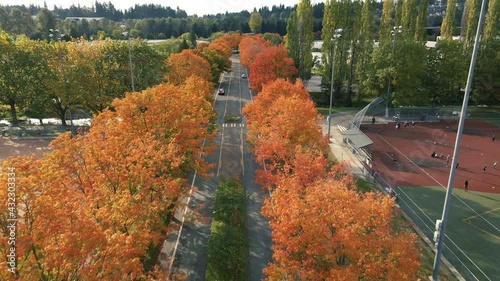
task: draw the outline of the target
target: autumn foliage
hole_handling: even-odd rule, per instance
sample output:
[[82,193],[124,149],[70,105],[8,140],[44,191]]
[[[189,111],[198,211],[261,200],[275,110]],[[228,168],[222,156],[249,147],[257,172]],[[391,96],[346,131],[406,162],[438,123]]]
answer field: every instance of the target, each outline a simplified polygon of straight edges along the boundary
[[247,36],[242,38],[239,45],[240,55],[240,61],[242,65],[246,68],[250,68],[251,63],[256,59],[257,55],[270,46],[270,41],[265,40],[262,35],[259,35],[251,37]]
[[293,84],[285,80],[279,79],[263,86],[262,90],[251,103],[244,108],[244,113],[248,120],[248,139],[256,156],[256,162],[264,168],[257,172],[256,182],[269,189],[273,194],[264,203],[263,212],[270,220],[273,243],[273,261],[264,271],[271,280],[414,280],[419,266],[419,254],[416,248],[416,236],[403,230],[396,231],[393,227],[394,213],[394,199],[375,193],[362,194],[357,190],[354,178],[348,174],[343,164],[330,166],[326,156],[328,149],[327,140],[322,137],[317,110],[300,80]]
[[274,46],[265,48],[257,55],[255,59],[250,65],[250,73],[249,78],[250,82],[250,86],[254,91],[261,92],[262,86],[279,78],[292,80],[297,74],[297,70],[292,59],[288,57],[288,53],[286,49],[283,45]]
[[[17,183],[18,213],[17,249],[18,261],[17,267],[20,280],[144,280],[156,278],[164,281],[166,277],[155,271],[147,273],[143,263],[145,259],[156,259],[147,255],[149,248],[159,244],[165,233],[165,222],[170,212],[176,208],[188,191],[187,172],[195,169],[205,175],[210,167],[203,159],[203,155],[211,151],[211,141],[214,137],[211,122],[213,117],[210,82],[193,75],[180,85],[165,84],[140,92],[129,94],[123,99],[113,101],[113,110],[105,110],[94,119],[89,133],[72,138],[68,133],[60,136],[52,142],[53,151],[42,158],[26,157],[9,158],[3,163],[2,171],[8,167],[15,167]],[[13,275],[7,271],[5,263],[0,263],[0,280],[11,280]],[[7,233],[4,228],[0,238],[0,249],[7,249]],[[0,225],[5,226],[7,217],[6,208],[1,208],[0,213]],[[7,173],[1,172],[0,185],[7,186]],[[7,198],[6,189],[1,188],[0,198]],[[208,140],[208,146],[203,146],[204,140]]]
[[210,63],[196,52],[192,50],[184,50],[178,54],[174,54],[170,56],[167,62],[168,71],[165,79],[170,83],[175,85],[179,85],[183,83],[188,78],[193,75],[195,75],[204,79],[207,81],[212,81],[212,75]]

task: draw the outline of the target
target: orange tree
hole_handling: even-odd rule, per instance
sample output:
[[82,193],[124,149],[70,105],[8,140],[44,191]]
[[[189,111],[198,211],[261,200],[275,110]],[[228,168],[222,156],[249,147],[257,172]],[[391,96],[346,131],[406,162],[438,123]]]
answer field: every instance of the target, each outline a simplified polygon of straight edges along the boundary
[[254,91],[260,92],[263,85],[273,81],[279,78],[292,80],[297,74],[297,70],[292,59],[288,57],[288,53],[286,49],[283,45],[269,47],[265,48],[258,54],[255,59],[250,65],[250,73],[249,77],[250,81],[250,86]]
[[241,64],[246,68],[249,68],[251,64],[256,58],[256,56],[260,53],[266,48],[270,46],[270,42],[266,40],[260,34],[253,37],[243,37],[239,43],[240,57]]
[[419,254],[416,248],[416,238],[414,234],[395,230],[392,226],[394,200],[375,193],[360,194],[354,189],[356,181],[346,171],[342,165],[329,166],[325,154],[327,150],[326,139],[322,138],[317,120],[317,113],[300,80],[294,84],[283,80],[278,80],[265,86],[253,103],[246,106],[243,111],[248,120],[248,139],[256,156],[257,163],[264,165],[264,169],[257,171],[257,182],[273,191],[271,197],[265,201],[263,212],[270,220],[273,242],[273,262],[264,270],[270,280],[414,280],[419,264]]
[[185,82],[186,79],[193,75],[199,76],[207,81],[212,81],[212,77],[213,78],[211,69],[210,64],[206,59],[199,55],[193,50],[184,50],[178,54],[174,54],[170,56],[167,62],[168,71],[165,78],[168,82],[175,85],[179,85]]
[[[152,258],[147,256],[148,248],[159,243],[165,230],[164,220],[187,193],[188,187],[186,172],[195,168],[205,176],[210,167],[203,159],[203,153],[210,153],[212,146],[203,147],[204,139],[210,144],[215,135],[211,128],[211,120],[214,114],[211,109],[210,83],[198,77],[189,77],[183,85],[163,84],[145,91],[129,94],[123,99],[113,101],[113,110],[105,110],[94,119],[89,133],[71,138],[69,133],[60,136],[52,142],[53,152],[40,159],[26,157],[10,158],[4,162],[3,167],[15,167],[18,180],[18,213],[19,219],[16,245],[18,257],[18,277],[24,280],[80,279],[85,280],[143,280],[151,277],[144,267],[143,261]],[[0,235],[0,253],[8,249],[8,232],[3,231]],[[4,207],[0,211],[0,219],[3,227],[9,215]],[[14,276],[2,269],[0,276],[2,280],[8,280]],[[9,180],[3,172],[0,177],[0,183],[6,186]],[[3,188],[0,192],[1,199],[7,197]]]
[[419,254],[416,248],[416,234],[406,232],[395,232],[391,226],[394,216],[394,201],[389,197],[374,193],[360,194],[351,188],[354,184],[353,177],[332,174],[324,178],[318,178],[314,181],[305,185],[297,180],[298,176],[283,178],[281,183],[266,202],[263,210],[264,214],[271,218],[270,224],[272,229],[273,245],[273,262],[265,271],[269,280],[414,280],[419,266]]

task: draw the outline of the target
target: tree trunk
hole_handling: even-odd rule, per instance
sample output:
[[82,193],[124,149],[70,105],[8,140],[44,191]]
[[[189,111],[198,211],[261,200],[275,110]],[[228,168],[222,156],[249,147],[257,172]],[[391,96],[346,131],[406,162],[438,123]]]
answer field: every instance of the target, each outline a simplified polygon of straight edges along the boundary
[[15,127],[16,126],[20,123],[19,122],[17,118],[17,114],[15,106],[15,102],[14,100],[10,100],[9,105],[10,105],[10,109],[12,118],[12,123]]

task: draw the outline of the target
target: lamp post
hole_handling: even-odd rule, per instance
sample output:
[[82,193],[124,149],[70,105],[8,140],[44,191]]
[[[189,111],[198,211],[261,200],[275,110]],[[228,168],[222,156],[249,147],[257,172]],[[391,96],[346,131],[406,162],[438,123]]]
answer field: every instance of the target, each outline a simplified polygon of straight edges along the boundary
[[132,92],[135,92],[134,82],[133,67],[131,52],[130,34],[129,29],[127,25],[123,25],[119,26],[125,31],[122,34],[122,35],[127,37],[128,43],[129,62],[130,67],[131,83],[132,88]]
[[339,40],[334,40],[341,37],[341,32],[342,34],[343,29],[339,28],[341,29],[336,29],[334,32],[333,38],[334,44],[334,49],[332,58],[331,83],[330,101],[329,105],[328,126],[328,141],[330,141],[331,131],[331,115],[333,99],[334,79],[334,73],[335,61],[337,42]]
[[[392,38],[392,51],[391,63],[390,65],[392,69],[393,58],[395,50],[395,48],[396,34],[402,32],[402,26],[394,26],[392,31],[391,32]],[[389,108],[388,106],[390,98],[391,80],[391,74],[389,70],[388,80],[387,95],[386,104],[386,108],[385,112],[386,118],[389,118]]]
[[[63,78],[63,85],[66,96],[68,99],[68,94],[67,85],[64,66],[64,62],[61,50],[61,46],[59,44],[58,49],[59,56],[61,67],[61,71]],[[61,42],[65,35],[65,34],[61,33],[58,29],[49,29],[49,37],[54,38],[60,42]],[[70,121],[71,131],[72,137],[76,135],[75,127],[74,126],[72,114],[71,103],[72,102],[68,101],[68,109],[70,117]]]

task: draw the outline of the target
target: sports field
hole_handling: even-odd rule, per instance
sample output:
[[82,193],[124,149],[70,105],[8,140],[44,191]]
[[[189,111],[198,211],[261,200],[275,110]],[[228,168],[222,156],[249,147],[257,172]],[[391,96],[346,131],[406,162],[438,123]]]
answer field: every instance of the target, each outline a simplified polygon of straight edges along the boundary
[[[500,160],[500,142],[492,139],[493,135],[500,136],[500,128],[479,120],[466,120],[458,160],[459,164],[456,175],[446,231],[444,254],[462,275],[467,280],[496,280],[500,274],[500,215],[500,165],[494,170],[493,162]],[[446,165],[447,155],[452,155],[458,122],[452,120],[429,123],[418,123],[413,126],[396,128],[394,123],[384,124],[362,125],[361,129],[373,142],[372,153],[373,169],[379,171],[377,179],[381,184],[393,187],[398,195],[398,203],[428,237],[432,240],[436,220],[441,218],[450,167]],[[469,183],[469,192],[465,191],[463,186],[466,179]],[[434,150],[438,157],[430,157]],[[486,164],[486,172],[481,170]]]

